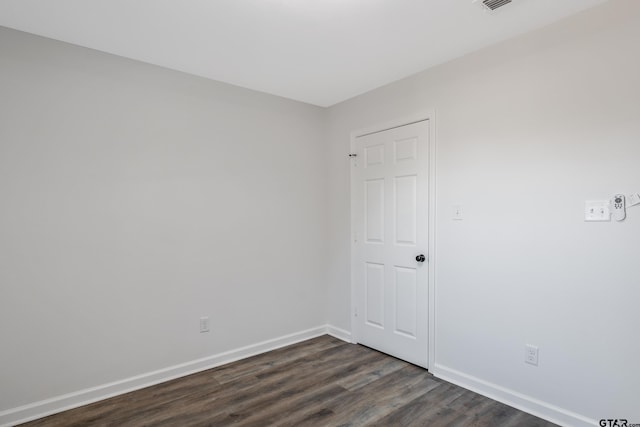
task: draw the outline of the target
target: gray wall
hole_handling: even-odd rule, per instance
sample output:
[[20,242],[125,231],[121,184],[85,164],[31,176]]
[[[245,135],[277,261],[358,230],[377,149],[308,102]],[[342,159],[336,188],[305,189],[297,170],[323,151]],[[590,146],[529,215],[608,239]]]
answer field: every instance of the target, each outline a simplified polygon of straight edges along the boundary
[[[349,163],[347,159],[350,132],[430,109],[436,109],[437,147],[436,308],[436,372],[497,392],[541,401],[543,407],[555,406],[570,419],[628,418],[630,422],[640,422],[638,355],[640,351],[638,336],[640,289],[640,206],[629,209],[626,223],[584,223],[584,201],[606,199],[618,192],[640,192],[640,57],[638,53],[640,1],[620,0],[611,2],[544,29],[482,51],[368,93],[330,108],[329,128],[329,217],[330,223],[329,322],[341,328],[349,328]],[[526,342],[540,346],[540,365],[536,368],[523,363]],[[465,220],[452,221],[452,205],[463,205]]]
[[[0,28],[0,395],[0,410],[110,382],[326,324],[326,159],[322,136],[325,112],[319,108],[210,81],[70,45]],[[199,316],[210,316],[212,332],[199,334]]]

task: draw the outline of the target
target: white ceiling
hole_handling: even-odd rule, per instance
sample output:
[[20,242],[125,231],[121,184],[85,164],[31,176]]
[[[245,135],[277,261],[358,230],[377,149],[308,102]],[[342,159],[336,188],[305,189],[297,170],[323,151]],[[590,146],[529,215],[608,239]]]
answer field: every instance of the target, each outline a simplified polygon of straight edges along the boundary
[[481,48],[540,27],[601,3],[607,0],[516,0],[494,13],[488,13],[474,0],[0,0],[0,25],[221,81],[321,106],[328,106]]

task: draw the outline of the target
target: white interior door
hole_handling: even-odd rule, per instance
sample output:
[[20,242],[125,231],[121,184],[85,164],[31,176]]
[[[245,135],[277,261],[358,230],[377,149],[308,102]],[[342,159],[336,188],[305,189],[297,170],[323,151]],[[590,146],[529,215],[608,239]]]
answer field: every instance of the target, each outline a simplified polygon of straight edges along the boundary
[[[356,157],[353,161],[352,204],[354,211],[353,260],[356,340],[360,343],[423,367],[428,368],[428,261],[429,121],[420,122],[355,138]],[[420,262],[422,254],[426,259]]]

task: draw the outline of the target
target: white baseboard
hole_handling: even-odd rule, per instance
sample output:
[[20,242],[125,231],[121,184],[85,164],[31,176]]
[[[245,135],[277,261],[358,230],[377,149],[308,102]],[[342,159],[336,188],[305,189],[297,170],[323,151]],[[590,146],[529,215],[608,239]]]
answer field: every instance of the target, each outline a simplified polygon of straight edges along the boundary
[[324,325],[233,350],[162,369],[106,384],[32,403],[0,412],[0,427],[7,427],[36,419],[112,397],[219,366],[319,336],[327,334],[349,342],[350,333],[328,325]]
[[495,400],[538,417],[562,426],[573,427],[590,427],[598,425],[597,421],[531,397],[506,388],[463,373],[436,363],[431,373],[437,377]]
[[352,336],[350,332],[333,326],[331,325],[327,325],[327,334],[334,337],[346,342],[351,343],[352,341]]

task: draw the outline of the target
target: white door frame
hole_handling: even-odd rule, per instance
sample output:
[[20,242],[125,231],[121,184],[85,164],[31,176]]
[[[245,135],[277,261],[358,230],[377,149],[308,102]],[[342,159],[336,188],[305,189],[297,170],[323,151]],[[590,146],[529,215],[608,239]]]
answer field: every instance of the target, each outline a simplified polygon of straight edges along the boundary
[[[435,363],[435,330],[436,308],[435,304],[436,280],[436,237],[435,233],[436,215],[436,142],[435,110],[428,110],[417,114],[393,120],[351,132],[350,143],[350,153],[355,152],[356,138],[370,134],[379,132],[426,120],[429,121],[429,157],[428,238],[428,306],[429,311],[428,322],[428,370],[433,371]],[[355,319],[356,311],[356,281],[353,266],[355,262],[355,250],[354,237],[356,230],[354,201],[352,196],[355,190],[354,169],[350,163],[350,210],[351,214],[350,253],[350,275],[351,291],[350,318],[352,343],[358,343],[359,335],[358,326]]]

